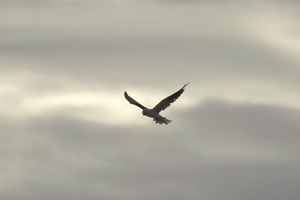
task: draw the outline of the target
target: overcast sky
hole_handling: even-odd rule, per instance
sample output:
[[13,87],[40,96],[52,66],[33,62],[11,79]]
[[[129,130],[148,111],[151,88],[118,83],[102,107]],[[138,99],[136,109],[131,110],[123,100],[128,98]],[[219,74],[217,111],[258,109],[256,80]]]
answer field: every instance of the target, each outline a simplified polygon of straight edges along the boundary
[[[300,74],[300,3],[296,0],[257,0],[251,1],[231,0],[30,0],[0,0],[0,184],[0,200],[100,200],[255,200],[298,200],[300,196]],[[143,105],[151,108],[163,98],[179,90],[186,82],[190,82],[182,96],[169,108],[160,114],[174,121],[169,126],[156,124],[149,118],[143,116],[139,108],[128,103],[123,96],[125,90]]]

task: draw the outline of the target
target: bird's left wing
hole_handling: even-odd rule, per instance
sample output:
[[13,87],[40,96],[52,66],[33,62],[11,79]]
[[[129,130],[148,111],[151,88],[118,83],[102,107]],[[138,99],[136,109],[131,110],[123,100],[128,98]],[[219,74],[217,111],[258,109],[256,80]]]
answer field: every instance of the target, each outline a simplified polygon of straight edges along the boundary
[[184,91],[185,87],[190,83],[185,84],[180,90],[179,90],[173,94],[160,101],[153,109],[154,110],[159,113],[160,111],[164,110],[171,105],[171,103],[175,102],[181,95]]
[[130,104],[133,104],[141,108],[141,109],[145,109],[147,107],[145,107],[135,100],[128,95],[126,91],[125,90],[124,95],[125,97]]

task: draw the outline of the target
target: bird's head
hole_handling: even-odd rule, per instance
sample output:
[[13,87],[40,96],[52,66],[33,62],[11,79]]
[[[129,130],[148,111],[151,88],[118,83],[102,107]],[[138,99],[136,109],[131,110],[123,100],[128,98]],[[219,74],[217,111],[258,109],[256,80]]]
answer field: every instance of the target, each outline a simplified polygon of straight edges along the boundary
[[142,114],[145,115],[146,113],[146,109],[143,109]]

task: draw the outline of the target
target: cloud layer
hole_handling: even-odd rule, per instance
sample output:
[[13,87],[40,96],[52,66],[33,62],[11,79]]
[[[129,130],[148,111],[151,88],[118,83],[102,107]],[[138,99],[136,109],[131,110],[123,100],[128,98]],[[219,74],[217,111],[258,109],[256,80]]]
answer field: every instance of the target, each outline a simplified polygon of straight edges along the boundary
[[[0,37],[0,156],[0,199],[11,200],[56,199],[60,200],[93,199],[131,200],[140,199],[170,199],[237,200],[264,199],[268,200],[299,199],[300,132],[299,55],[300,48],[298,3],[294,1],[254,1],[248,4],[238,0],[222,1],[138,1],[134,0],[116,1],[31,1],[1,1]],[[153,106],[163,98],[179,89],[185,82],[191,82],[182,96],[169,108],[161,114],[174,121],[168,126],[159,126],[150,119],[142,116],[140,109],[129,104],[122,95],[125,90],[147,107]]]

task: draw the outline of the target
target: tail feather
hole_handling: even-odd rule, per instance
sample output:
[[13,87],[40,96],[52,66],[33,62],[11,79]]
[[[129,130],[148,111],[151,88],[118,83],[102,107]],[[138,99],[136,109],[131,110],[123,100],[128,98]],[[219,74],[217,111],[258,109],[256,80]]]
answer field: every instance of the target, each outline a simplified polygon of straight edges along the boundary
[[164,117],[160,116],[153,119],[153,121],[157,122],[155,123],[163,124],[163,123],[167,125],[171,122],[173,121],[171,120],[170,120]]

